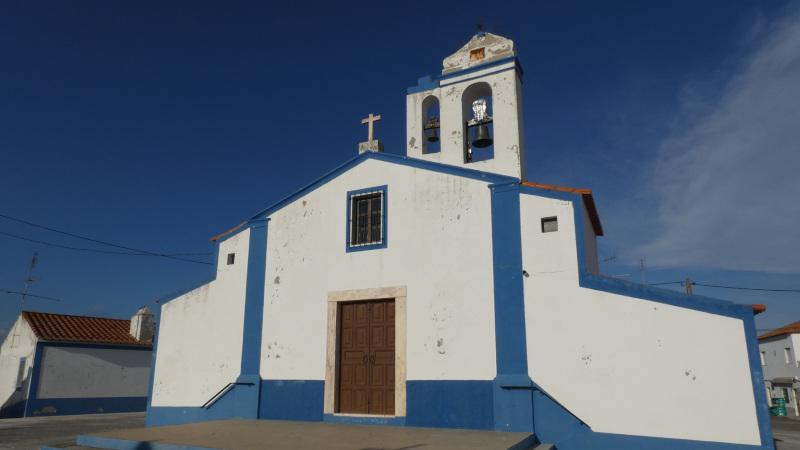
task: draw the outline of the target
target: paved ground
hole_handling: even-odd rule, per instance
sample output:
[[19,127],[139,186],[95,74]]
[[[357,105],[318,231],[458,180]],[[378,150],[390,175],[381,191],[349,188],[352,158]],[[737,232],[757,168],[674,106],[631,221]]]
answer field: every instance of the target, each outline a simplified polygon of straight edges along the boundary
[[454,450],[530,449],[528,433],[508,433],[489,431],[442,429],[342,424],[263,420],[225,420],[164,427],[134,429],[92,434],[91,439],[108,438],[135,441],[144,441],[204,447],[243,450],[258,449],[285,450],[378,450],[429,449]]
[[0,419],[0,449],[38,449],[43,445],[62,447],[74,446],[77,435],[118,429],[144,427],[144,412],[138,413],[110,414],[99,414],[72,416],[62,416],[27,418],[11,419]]
[[772,417],[773,435],[776,441],[777,446],[777,450],[800,450],[800,421],[796,418]]
[[[144,427],[144,413],[127,413],[125,414],[105,414],[14,419],[0,419],[0,449],[39,449],[41,445],[46,445],[64,448],[75,447],[76,435]],[[800,450],[800,419],[792,418],[773,417],[772,421],[774,437],[777,444],[777,450]],[[386,448],[375,442],[377,436],[373,432],[377,428],[371,426],[365,427],[353,426],[359,430],[351,442],[359,445],[344,448],[373,449]],[[434,431],[415,443],[407,442],[408,445],[397,445],[393,448],[434,448],[437,441],[445,436]],[[453,430],[463,435],[462,446],[453,448],[485,448],[473,433],[482,433],[463,430]],[[298,429],[279,427],[274,433],[282,434],[286,438],[305,438]],[[237,431],[232,431],[233,436],[223,433],[215,436],[221,440],[220,446],[228,447],[229,439],[237,437]],[[330,435],[320,435],[323,444],[317,443],[317,448],[331,448]],[[406,442],[408,437],[402,438],[404,428],[394,428],[403,440],[398,442]],[[207,447],[210,442],[202,441]],[[320,424],[326,426],[330,424]]]

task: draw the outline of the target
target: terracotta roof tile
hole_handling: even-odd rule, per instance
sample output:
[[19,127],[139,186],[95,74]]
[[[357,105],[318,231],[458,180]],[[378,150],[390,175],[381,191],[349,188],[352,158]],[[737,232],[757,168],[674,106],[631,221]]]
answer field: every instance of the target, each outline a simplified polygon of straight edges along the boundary
[[152,346],[151,341],[139,341],[129,334],[130,328],[130,320],[97,317],[79,316],[23,311],[22,315],[31,327],[38,338],[48,341],[126,345]]
[[778,336],[786,334],[800,333],[800,321],[798,321],[776,329],[759,336],[758,339],[760,340]]
[[532,187],[540,189],[577,194],[581,196],[586,206],[590,221],[594,231],[597,236],[603,236],[604,232],[602,226],[591,189],[581,188],[575,188],[539,183],[528,181],[524,181],[520,183],[525,186]]

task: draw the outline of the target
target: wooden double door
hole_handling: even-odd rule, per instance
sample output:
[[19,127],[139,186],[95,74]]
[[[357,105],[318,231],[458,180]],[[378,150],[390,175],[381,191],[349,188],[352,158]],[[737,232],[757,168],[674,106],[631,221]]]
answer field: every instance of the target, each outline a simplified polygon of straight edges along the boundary
[[395,303],[393,299],[363,302],[339,303],[340,326],[338,344],[339,368],[338,380],[337,411],[341,413],[354,413],[384,415],[395,415]]

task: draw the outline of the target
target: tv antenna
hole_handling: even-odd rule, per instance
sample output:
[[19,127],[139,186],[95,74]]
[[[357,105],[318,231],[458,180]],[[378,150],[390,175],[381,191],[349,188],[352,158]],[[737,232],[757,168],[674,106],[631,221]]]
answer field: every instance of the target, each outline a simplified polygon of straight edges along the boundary
[[28,294],[30,287],[35,281],[33,277],[33,271],[37,265],[38,259],[38,252],[34,252],[31,260],[27,276],[25,282],[24,290],[21,296],[20,307],[21,310],[24,309],[24,303]]

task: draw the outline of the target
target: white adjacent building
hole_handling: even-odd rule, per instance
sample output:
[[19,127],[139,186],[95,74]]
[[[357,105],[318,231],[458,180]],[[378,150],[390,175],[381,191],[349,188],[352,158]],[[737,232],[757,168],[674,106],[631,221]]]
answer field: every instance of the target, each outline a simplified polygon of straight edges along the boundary
[[[444,61],[441,76],[423,78],[407,91],[407,144],[404,155],[367,150],[216,238],[217,264],[210,280],[162,305],[154,359],[154,374],[147,419],[149,426],[236,417],[530,432],[532,439],[556,444],[559,449],[773,449],[752,307],[673,292],[602,276],[599,272],[596,240],[604,231],[591,190],[539,184],[525,178],[521,93],[523,72],[512,40],[482,32]],[[362,149],[380,149],[381,145],[362,145]]]
[[23,311],[0,347],[0,418],[12,417],[140,411],[145,411],[150,369],[154,321],[152,312],[146,307],[141,309],[129,320]]
[[800,408],[798,408],[798,391],[800,387],[800,321],[776,329],[759,336],[760,361],[763,368],[765,384],[769,398],[781,397],[785,399],[789,414],[800,415]]

